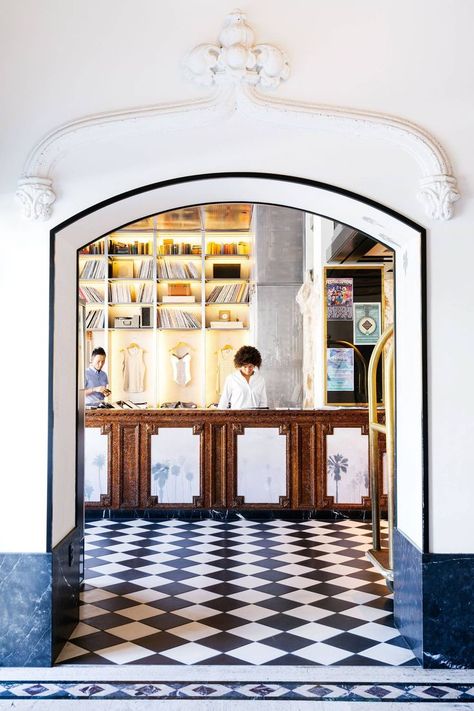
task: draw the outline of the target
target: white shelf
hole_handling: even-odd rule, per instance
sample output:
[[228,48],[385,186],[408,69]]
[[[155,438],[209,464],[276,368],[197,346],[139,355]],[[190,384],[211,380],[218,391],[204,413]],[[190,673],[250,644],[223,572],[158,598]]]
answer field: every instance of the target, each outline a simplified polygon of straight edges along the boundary
[[237,255],[219,254],[221,255],[215,254],[216,255],[211,254],[207,254],[206,253],[205,258],[209,260],[212,259],[227,259],[231,260],[242,259],[249,259],[251,255],[241,255],[235,254]]
[[151,259],[155,256],[152,254],[107,254],[108,258],[113,260],[116,259]]
[[186,307],[200,307],[202,306],[202,302],[163,302],[161,301],[156,303],[158,307],[164,306],[162,307],[173,307],[177,306],[181,307],[185,306]]
[[206,278],[205,281],[206,283],[213,282],[235,283],[243,282],[244,283],[248,283],[251,281],[250,280],[242,278]]
[[131,301],[129,302],[108,302],[109,307],[110,306],[121,306],[125,305],[142,306],[153,306],[155,302],[139,302]]
[[199,262],[202,258],[202,255],[182,254],[166,254],[168,255],[157,254],[157,259],[172,259],[195,260],[199,260]]

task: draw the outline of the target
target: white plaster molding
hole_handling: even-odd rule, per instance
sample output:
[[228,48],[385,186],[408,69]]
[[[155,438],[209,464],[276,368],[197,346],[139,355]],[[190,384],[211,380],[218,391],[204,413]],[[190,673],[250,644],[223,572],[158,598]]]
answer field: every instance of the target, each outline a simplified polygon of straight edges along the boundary
[[264,89],[277,88],[282,80],[288,79],[289,73],[289,65],[286,56],[280,49],[268,44],[253,45],[254,39],[254,32],[246,22],[246,15],[237,8],[227,16],[222,30],[218,38],[219,44],[201,44],[191,50],[185,59],[184,66],[187,77],[196,83],[206,86],[222,83],[236,83],[243,82],[253,85],[257,85]]
[[185,102],[157,105],[84,117],[53,130],[32,149],[26,161],[17,192],[25,216],[31,220],[50,219],[56,197],[53,188],[54,169],[61,158],[84,144],[92,144],[104,138],[119,145],[127,136],[148,131],[152,133],[218,124],[237,111],[255,121],[315,132],[325,131],[392,143],[413,156],[421,171],[418,196],[424,204],[427,215],[433,220],[449,220],[453,215],[453,204],[460,196],[448,156],[438,141],[423,128],[407,120],[386,114],[279,99],[260,92],[259,87],[277,86],[287,75],[288,67],[284,54],[270,45],[252,45],[253,33],[241,11],[233,11],[219,37],[220,45],[201,45],[188,53],[185,72],[195,80],[216,88],[210,96]]
[[435,220],[449,220],[453,215],[453,203],[461,197],[457,187],[457,182],[455,177],[451,175],[441,174],[438,175],[434,174],[420,180],[420,190],[417,197],[423,202],[428,215]]
[[56,195],[52,189],[52,180],[47,178],[34,177],[20,179],[18,185],[16,193],[16,198],[21,206],[22,214],[27,218],[33,220],[46,220],[50,218],[52,214],[52,206],[56,199]]

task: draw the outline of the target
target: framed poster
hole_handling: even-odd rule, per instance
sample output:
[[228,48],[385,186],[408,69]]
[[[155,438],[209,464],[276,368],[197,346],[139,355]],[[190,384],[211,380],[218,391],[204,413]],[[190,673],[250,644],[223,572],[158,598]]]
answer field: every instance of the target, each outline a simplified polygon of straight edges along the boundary
[[379,339],[381,334],[381,304],[373,302],[362,302],[353,304],[354,318],[354,345],[375,345]]
[[350,348],[327,348],[327,392],[354,391],[354,351]]
[[351,321],[353,317],[353,279],[346,277],[339,277],[335,278],[326,278],[327,320],[347,320]]

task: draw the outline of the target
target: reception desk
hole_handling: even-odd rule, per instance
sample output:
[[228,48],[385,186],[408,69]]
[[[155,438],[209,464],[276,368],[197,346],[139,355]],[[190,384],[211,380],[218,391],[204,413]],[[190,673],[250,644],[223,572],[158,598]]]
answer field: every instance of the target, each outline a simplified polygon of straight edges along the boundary
[[[370,510],[370,498],[368,475],[368,417],[366,409],[282,410],[93,410],[85,414],[85,507],[118,510],[215,509]],[[380,435],[379,488],[385,495],[384,468],[384,441]],[[381,500],[382,508],[386,505],[386,496]]]

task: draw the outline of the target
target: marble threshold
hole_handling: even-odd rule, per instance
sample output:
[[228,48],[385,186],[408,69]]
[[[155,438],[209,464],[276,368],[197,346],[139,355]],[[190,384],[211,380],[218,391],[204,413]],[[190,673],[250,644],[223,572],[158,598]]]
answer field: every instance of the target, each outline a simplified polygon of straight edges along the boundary
[[474,684],[474,670],[456,669],[423,669],[419,667],[347,666],[342,667],[288,666],[266,666],[262,668],[258,666],[238,665],[226,666],[210,665],[162,665],[158,666],[142,665],[69,665],[64,663],[55,667],[5,667],[0,670],[0,682],[15,681],[120,681],[139,682],[144,681],[163,682],[172,681],[211,682],[217,679],[228,682],[273,682],[281,681],[290,682],[348,682],[363,683],[386,682],[399,683]]

